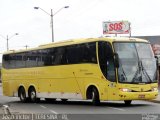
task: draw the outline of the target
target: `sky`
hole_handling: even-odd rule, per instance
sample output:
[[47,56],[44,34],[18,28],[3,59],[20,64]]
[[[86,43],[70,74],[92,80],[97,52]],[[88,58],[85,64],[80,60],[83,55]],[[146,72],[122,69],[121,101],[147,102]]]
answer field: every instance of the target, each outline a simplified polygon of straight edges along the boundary
[[[52,42],[51,35],[51,19],[49,15],[39,9],[37,10],[33,8],[38,6],[50,14],[52,8],[54,14],[61,8],[65,6],[70,6],[66,9],[63,9],[59,12],[53,17],[54,35],[55,42],[63,40],[78,38],[84,38],[99,37],[103,35],[102,22],[107,21],[117,21],[126,20],[131,23],[131,32],[133,36],[138,35],[160,35],[159,26],[160,28],[160,17],[159,10],[160,0],[0,0],[0,53],[6,52],[6,39],[8,34],[9,40],[9,50],[21,49],[25,49],[26,44],[29,48],[38,46],[42,44],[46,44]],[[13,36],[16,32],[20,35]]]

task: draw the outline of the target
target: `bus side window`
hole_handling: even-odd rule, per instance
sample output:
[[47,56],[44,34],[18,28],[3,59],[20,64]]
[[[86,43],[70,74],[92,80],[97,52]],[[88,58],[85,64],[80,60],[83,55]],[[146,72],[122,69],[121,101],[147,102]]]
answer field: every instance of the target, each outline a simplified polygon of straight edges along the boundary
[[67,64],[74,64],[78,63],[79,59],[78,60],[79,55],[78,52],[77,45],[73,45],[71,46],[67,46],[66,49],[66,58]]
[[112,48],[110,44],[106,42],[100,42],[99,41],[98,46],[99,62],[101,70],[103,74],[108,80],[113,82],[116,81],[115,72],[114,61],[113,57],[113,53]]
[[82,62],[86,63],[84,62],[89,63],[97,63],[96,54],[96,43],[95,42],[93,43],[86,43],[81,45],[82,49],[81,50],[83,58],[82,61]]
[[25,61],[23,61],[23,59],[24,53],[18,53],[20,54],[16,54],[16,58],[15,65],[16,63],[16,68],[21,68],[25,67]]
[[10,60],[10,55],[3,55],[3,67],[8,69],[9,68]]
[[16,68],[16,64],[15,60],[16,62],[16,58],[15,54],[14,54],[10,55],[10,57],[9,68],[14,68],[12,69]]
[[55,48],[55,58],[53,62],[54,65],[60,65],[68,63],[66,62],[65,49],[64,47],[57,47],[59,48]]
[[45,52],[44,57],[44,64],[45,66],[49,66],[52,65],[52,58],[51,51],[53,50],[49,49],[46,49],[42,52]]

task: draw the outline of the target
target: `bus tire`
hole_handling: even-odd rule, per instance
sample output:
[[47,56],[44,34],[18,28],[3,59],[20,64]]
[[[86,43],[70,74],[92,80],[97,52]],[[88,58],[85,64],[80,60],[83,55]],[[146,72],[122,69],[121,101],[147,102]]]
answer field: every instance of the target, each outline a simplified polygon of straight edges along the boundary
[[93,105],[98,106],[100,103],[98,90],[97,89],[93,87],[92,90],[91,96],[92,102]]
[[30,102],[35,103],[35,102],[39,102],[40,100],[41,99],[37,98],[36,93],[36,91],[34,87],[30,87],[29,90],[29,92],[28,93]]
[[124,100],[126,106],[132,105],[131,104],[132,100]]
[[18,95],[20,99],[21,102],[25,103],[27,100],[26,93],[24,87],[20,87],[18,91]]

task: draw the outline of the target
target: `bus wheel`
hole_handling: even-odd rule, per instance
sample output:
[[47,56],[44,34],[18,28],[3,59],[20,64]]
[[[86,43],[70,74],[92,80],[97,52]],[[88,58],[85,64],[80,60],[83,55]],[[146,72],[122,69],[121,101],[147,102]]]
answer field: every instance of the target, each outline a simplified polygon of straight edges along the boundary
[[24,87],[20,87],[19,91],[18,92],[19,97],[21,102],[26,102],[27,101],[26,94]]
[[29,89],[29,93],[28,93],[30,101],[34,103],[35,102],[41,101],[40,100],[40,99],[36,97],[36,91],[34,87],[32,87]]
[[67,102],[68,99],[61,99],[62,102]]
[[92,91],[92,101],[93,105],[99,105],[100,104],[99,95],[99,94],[96,88],[93,88]]
[[131,104],[132,100],[124,100],[126,106],[132,105]]

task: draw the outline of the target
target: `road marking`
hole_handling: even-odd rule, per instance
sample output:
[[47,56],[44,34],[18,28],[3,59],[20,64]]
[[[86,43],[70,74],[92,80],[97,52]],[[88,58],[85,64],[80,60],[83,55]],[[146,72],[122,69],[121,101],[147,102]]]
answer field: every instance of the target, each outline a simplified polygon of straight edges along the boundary
[[125,111],[124,109],[112,107],[108,107],[116,110]]
[[39,106],[45,109],[48,108],[42,105]]
[[[49,109],[50,112],[55,114],[59,114],[53,110]],[[46,109],[48,108],[42,105],[39,106],[45,109]]]
[[58,113],[52,110],[49,111],[53,113],[55,114],[59,114]]

